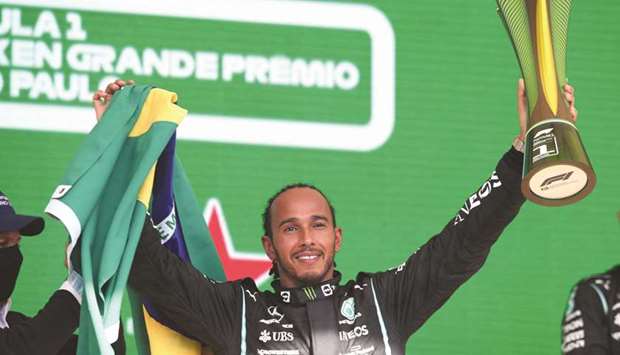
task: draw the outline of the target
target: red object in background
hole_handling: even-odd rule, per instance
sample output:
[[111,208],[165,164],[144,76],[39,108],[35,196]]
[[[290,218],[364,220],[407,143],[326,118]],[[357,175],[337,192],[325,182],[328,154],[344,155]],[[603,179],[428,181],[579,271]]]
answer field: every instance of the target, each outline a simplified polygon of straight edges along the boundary
[[212,198],[208,201],[204,216],[206,221],[214,244],[218,253],[226,277],[228,281],[251,277],[259,285],[268,279],[268,273],[272,266],[270,259],[263,253],[257,253],[239,252],[235,250],[231,236],[229,231],[219,199]]

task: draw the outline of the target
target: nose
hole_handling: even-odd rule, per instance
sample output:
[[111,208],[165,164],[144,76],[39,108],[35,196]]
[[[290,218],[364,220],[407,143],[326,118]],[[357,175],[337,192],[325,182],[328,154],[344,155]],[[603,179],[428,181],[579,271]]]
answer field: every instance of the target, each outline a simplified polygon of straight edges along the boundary
[[312,234],[312,230],[309,228],[303,228],[301,233],[300,234],[301,243],[303,246],[307,246],[314,245],[314,239]]

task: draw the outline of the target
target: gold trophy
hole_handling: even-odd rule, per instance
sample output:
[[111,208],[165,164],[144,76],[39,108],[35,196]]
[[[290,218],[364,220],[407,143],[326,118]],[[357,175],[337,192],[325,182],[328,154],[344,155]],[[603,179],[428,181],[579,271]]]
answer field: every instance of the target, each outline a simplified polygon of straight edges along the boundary
[[549,206],[561,206],[579,201],[592,191],[596,183],[596,177],[577,130],[570,118],[569,106],[563,95],[563,87],[566,82],[565,68],[568,20],[571,8],[571,0],[496,0],[498,5],[498,13],[502,19],[513,45],[524,80],[529,109],[524,151],[523,179],[521,185],[521,190],[526,198],[538,204]]

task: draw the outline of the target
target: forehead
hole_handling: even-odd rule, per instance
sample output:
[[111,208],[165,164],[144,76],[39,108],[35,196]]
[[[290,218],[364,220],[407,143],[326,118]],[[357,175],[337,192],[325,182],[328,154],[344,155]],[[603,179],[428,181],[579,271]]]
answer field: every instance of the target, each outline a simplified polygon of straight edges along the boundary
[[304,188],[294,188],[286,191],[279,195],[274,201],[271,207],[272,222],[276,222],[290,218],[300,218],[309,217],[313,215],[321,215],[331,220],[331,214],[328,202],[319,192],[310,188],[302,187]]

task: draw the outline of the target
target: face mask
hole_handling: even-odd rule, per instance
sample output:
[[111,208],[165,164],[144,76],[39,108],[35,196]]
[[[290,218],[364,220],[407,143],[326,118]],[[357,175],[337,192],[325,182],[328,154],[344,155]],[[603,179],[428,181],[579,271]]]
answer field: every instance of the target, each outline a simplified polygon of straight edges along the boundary
[[23,258],[18,246],[14,246],[7,248],[0,248],[0,302],[6,301],[11,295],[15,287],[17,278]]

